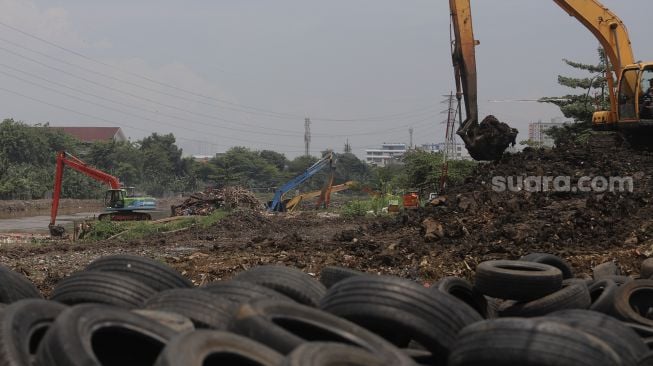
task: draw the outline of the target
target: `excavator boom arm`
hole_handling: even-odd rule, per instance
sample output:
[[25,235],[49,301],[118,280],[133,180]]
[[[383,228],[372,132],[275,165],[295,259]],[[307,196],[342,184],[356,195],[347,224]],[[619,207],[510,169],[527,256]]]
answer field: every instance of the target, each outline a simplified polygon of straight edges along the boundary
[[305,181],[320,171],[327,166],[333,167],[334,159],[334,155],[330,153],[307,169],[301,174],[287,182],[276,191],[274,196],[268,207],[268,210],[273,211],[282,211],[282,199],[284,194]]
[[466,115],[466,119],[461,129],[466,130],[478,121],[477,82],[475,51],[475,47],[477,43],[474,39],[471,12],[470,0],[450,0],[451,17],[455,39],[452,46],[452,57],[456,86],[456,96],[460,102],[461,97],[464,101]]
[[55,225],[62,185],[64,167],[67,166],[84,174],[98,181],[106,183],[113,189],[120,189],[121,184],[118,178],[88,165],[80,159],[64,151],[57,152],[56,163],[55,178],[54,185],[51,212],[50,228]]
[[[598,1],[594,0],[552,0],[571,16],[575,18],[591,32],[596,38],[604,49],[610,64],[610,69],[606,71],[611,109],[613,115],[617,109],[617,103],[615,87],[613,80],[617,80],[625,66],[636,63],[626,27],[622,21],[612,12]],[[621,81],[633,85],[628,85],[631,91],[635,89],[636,80],[625,79]],[[611,118],[616,121],[616,115]]]

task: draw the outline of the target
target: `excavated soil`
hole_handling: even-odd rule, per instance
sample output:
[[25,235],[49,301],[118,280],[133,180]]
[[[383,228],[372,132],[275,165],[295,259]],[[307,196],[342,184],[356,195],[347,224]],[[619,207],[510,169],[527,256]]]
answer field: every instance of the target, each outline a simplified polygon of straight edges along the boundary
[[[653,154],[622,149],[590,150],[585,147],[569,146],[552,150],[528,150],[491,163],[481,164],[464,184],[450,188],[431,205],[417,211],[407,211],[390,217],[345,219],[333,214],[313,211],[273,214],[249,210],[237,211],[212,228],[157,235],[142,240],[39,244],[0,247],[0,261],[25,274],[47,295],[58,280],[103,255],[129,253],[151,257],[166,262],[199,284],[230,277],[236,272],[261,264],[283,264],[296,267],[316,276],[325,265],[341,265],[374,273],[391,274],[418,280],[427,284],[444,275],[472,277],[475,266],[481,261],[500,258],[515,259],[530,252],[546,252],[562,256],[570,262],[579,276],[590,273],[593,266],[614,259],[625,274],[637,274],[642,260],[653,253],[653,214],[651,176],[653,169]],[[630,192],[599,193],[595,192],[531,192],[527,190],[495,192],[492,177],[537,176],[568,176],[573,187],[582,176],[611,176],[632,177],[634,190]]]

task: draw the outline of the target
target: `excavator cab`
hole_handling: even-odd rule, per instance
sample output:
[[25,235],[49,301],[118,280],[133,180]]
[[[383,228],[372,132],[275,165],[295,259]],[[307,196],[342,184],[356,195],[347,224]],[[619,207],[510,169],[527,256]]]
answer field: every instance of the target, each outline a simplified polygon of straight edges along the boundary
[[105,207],[115,209],[120,208],[124,208],[125,202],[126,191],[122,189],[111,189],[106,191],[105,198]]
[[619,122],[625,122],[643,120],[647,120],[653,122],[653,64],[646,68],[632,67],[624,70],[622,76],[622,81],[619,85]]

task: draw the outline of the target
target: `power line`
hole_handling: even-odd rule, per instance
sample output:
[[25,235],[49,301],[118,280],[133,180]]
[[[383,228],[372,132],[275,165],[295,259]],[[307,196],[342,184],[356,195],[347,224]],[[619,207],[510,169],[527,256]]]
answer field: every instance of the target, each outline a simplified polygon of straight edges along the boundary
[[[236,103],[182,88],[174,85],[156,80],[138,73],[123,69],[102,61],[95,59],[73,50],[0,21],[0,25],[51,46],[89,61],[147,81],[162,86],[182,92],[191,95],[211,100],[238,108],[236,109],[204,102],[196,99],[191,99],[150,88],[131,82],[95,71],[73,63],[58,59],[35,50],[30,50],[44,56],[75,67],[78,67],[105,77],[157,93],[189,101],[216,107],[223,108],[275,118],[294,119],[303,118],[304,116],[297,114],[273,111],[244,104]],[[390,118],[391,119],[409,115],[415,112],[414,110],[393,114],[352,118],[342,118],[312,117],[312,119],[327,122],[372,122]],[[16,45],[16,43],[2,39],[2,40]],[[29,49],[18,44],[17,46],[25,49]],[[425,109],[433,107],[429,104]]]
[[[84,91],[53,81],[41,77],[12,67],[4,64],[0,63],[0,67],[5,67],[15,72],[25,74],[42,81],[53,84],[72,91],[91,96],[95,98],[113,103],[129,108],[160,115],[177,120],[192,123],[199,124],[211,127],[216,127],[215,125],[164,113],[157,111],[152,111],[144,110],[138,107],[108,98],[103,97],[93,93]],[[110,107],[75,96],[64,93],[58,90],[41,85],[6,72],[0,71],[0,73],[12,78],[70,97],[76,99],[124,114],[130,115],[134,117],[159,123],[167,124],[154,119],[147,117],[132,114],[115,108]],[[265,135],[284,136],[299,136],[299,134],[278,134],[267,132],[261,132],[220,126],[221,129]],[[204,131],[192,130],[196,132],[206,133]]]
[[[179,121],[185,121],[191,123],[212,127],[217,127],[212,124],[183,117],[169,114],[158,111],[147,110],[109,98],[104,97],[94,93],[78,89],[65,84],[54,81],[29,72],[24,71],[6,64],[0,63],[0,67],[4,67],[13,71],[59,87],[85,95],[89,95],[102,101],[109,102],[125,107],[137,110],[141,112],[147,112],[167,117]],[[0,72],[9,77],[40,87],[74,98],[105,108],[146,120],[153,121],[159,123],[160,121],[155,121],[150,118],[132,114],[113,108],[63,93],[57,90],[52,89],[14,75],[0,71]],[[314,136],[327,138],[336,137],[345,137],[363,135],[376,135],[401,129],[404,126],[399,126],[393,128],[371,132],[367,131],[359,133],[339,134],[314,134]],[[267,131],[263,132],[259,132],[255,130],[248,130],[219,126],[220,128],[233,131],[276,136],[302,136],[298,133],[292,134],[286,134],[274,133]],[[430,115],[427,119],[407,123],[411,125],[430,119]]]
[[[266,127],[262,127],[258,125],[254,125],[239,121],[230,120],[225,118],[202,113],[160,102],[156,100],[103,84],[91,79],[77,75],[65,70],[42,62],[33,58],[0,46],[0,50],[2,50],[17,57],[24,59],[41,66],[61,73],[93,85],[110,90],[117,93],[146,101],[150,103],[189,114],[198,116],[212,120],[220,121],[241,126],[249,126],[255,128],[264,128],[268,131],[277,131],[285,133],[272,133],[268,132],[259,134],[282,136],[299,136],[302,134],[288,130]],[[316,137],[344,137],[358,135],[365,135],[370,134],[368,130],[360,133],[338,134],[315,134]],[[184,117],[175,116],[156,111],[154,113],[185,121],[207,125],[206,123],[199,122],[195,120],[191,120]],[[18,71],[25,74],[29,74],[37,78],[43,79],[51,83],[57,83],[24,71]],[[251,130],[247,130],[218,126],[219,127],[244,132],[254,132]],[[85,94],[89,94],[88,92],[75,90]],[[107,100],[110,98],[98,97]],[[124,105],[126,103],[114,102]],[[68,89],[72,87],[63,86]],[[11,68],[11,66],[5,65],[7,67]]]
[[[52,103],[8,89],[0,87],[0,90],[2,90],[21,97],[43,104],[87,117],[127,128],[131,128],[143,132],[152,133],[152,131],[136,127],[132,125],[128,125],[104,118],[96,116],[56,104]],[[228,139],[239,140],[245,142],[253,143],[272,146],[295,147],[294,145],[289,145],[271,144],[260,141],[255,141],[231,137]],[[182,137],[180,135],[179,139],[196,142],[208,143],[217,146],[219,146],[212,142],[203,140],[193,139]],[[87,102],[89,101],[74,97],[74,98]],[[198,133],[202,131],[194,131]]]

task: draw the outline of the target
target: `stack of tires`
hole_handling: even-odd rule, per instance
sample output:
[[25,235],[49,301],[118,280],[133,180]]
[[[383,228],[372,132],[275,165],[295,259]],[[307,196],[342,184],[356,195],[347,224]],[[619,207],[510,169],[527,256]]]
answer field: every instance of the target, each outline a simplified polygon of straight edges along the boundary
[[318,280],[295,268],[270,265],[260,266],[238,273],[231,279],[197,287],[169,266],[144,257],[125,255],[104,256],[56,284],[49,299],[44,299],[28,279],[4,266],[0,271],[0,365],[74,366],[189,365],[299,366],[426,365],[653,365],[650,347],[653,343],[653,280],[643,277],[653,275],[653,267],[644,262],[639,280],[621,275],[613,262],[595,266],[593,278],[574,278],[571,267],[559,257],[536,252],[518,260],[489,261],[478,264],[474,281],[446,276],[430,287],[399,277],[373,275],[337,266],[324,267]]

